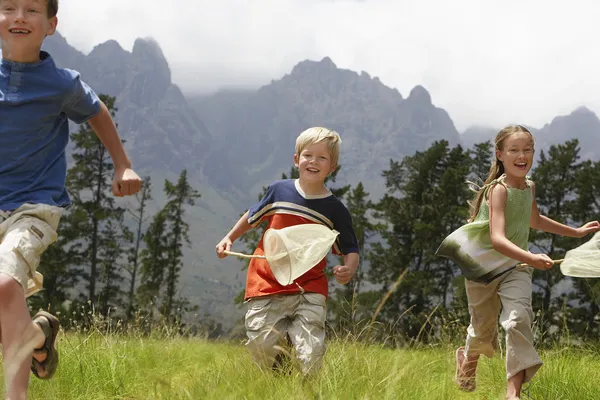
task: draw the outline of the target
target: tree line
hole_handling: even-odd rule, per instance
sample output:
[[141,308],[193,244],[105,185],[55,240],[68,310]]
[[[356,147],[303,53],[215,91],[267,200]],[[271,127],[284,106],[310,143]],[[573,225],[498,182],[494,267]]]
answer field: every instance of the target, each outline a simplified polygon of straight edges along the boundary
[[[368,321],[385,324],[393,336],[408,340],[426,341],[442,335],[448,327],[468,325],[464,279],[452,261],[435,256],[436,248],[448,234],[466,222],[469,213],[467,201],[474,195],[466,181],[485,180],[494,153],[490,142],[479,143],[468,149],[439,140],[425,150],[399,160],[390,160],[388,168],[382,171],[386,192],[381,199],[373,202],[361,182],[331,189],[345,203],[351,213],[362,257],[358,272],[350,283],[343,287],[331,283],[333,291],[328,301],[329,321],[334,328],[356,333]],[[177,292],[183,261],[183,246],[190,244],[185,214],[187,208],[193,206],[200,195],[189,183],[185,169],[175,181],[164,180],[165,205],[152,215],[147,206],[153,195],[151,178],[146,176],[132,208],[117,207],[111,193],[113,167],[108,153],[88,125],[84,124],[71,137],[74,149],[66,183],[73,203],[64,213],[57,242],[44,253],[39,269],[44,276],[44,290],[30,299],[33,307],[59,311],[65,315],[80,306],[90,305],[105,316],[115,309],[117,315],[127,321],[140,311],[151,317],[175,321],[192,305]],[[600,162],[580,159],[578,140],[571,140],[540,152],[530,178],[536,182],[536,199],[541,213],[561,222],[573,225],[600,218]],[[564,329],[581,337],[597,337],[599,330],[596,320],[600,306],[600,284],[594,279],[572,279],[564,277],[558,268],[534,272],[534,303],[539,331],[545,338],[559,338]],[[531,230],[531,251],[543,251],[553,258],[562,258],[566,251],[590,239],[567,238]],[[259,229],[250,231],[242,238],[253,251],[261,234]],[[100,96],[114,116],[117,111],[114,97]],[[293,168],[281,178],[297,178],[298,170]],[[339,168],[328,179],[327,185],[334,187]],[[240,303],[243,293],[234,300]]]
[[[389,167],[381,173],[385,179],[386,193],[378,202],[370,202],[361,182],[346,192],[345,201],[351,213],[363,255],[362,264],[368,263],[368,272],[360,270],[352,283],[336,291],[330,300],[331,320],[338,326],[349,330],[354,320],[370,321],[378,303],[396,282],[401,274],[406,273],[381,308],[378,320],[387,323],[395,337],[404,340],[427,340],[438,337],[455,326],[463,328],[469,323],[464,281],[458,267],[450,261],[435,255],[436,249],[446,236],[466,222],[469,214],[468,202],[474,194],[467,182],[482,182],[487,176],[494,151],[490,142],[478,143],[468,150],[460,146],[452,147],[445,141],[439,141],[422,151],[398,161],[390,160]],[[579,226],[588,221],[600,219],[600,162],[581,160],[578,140],[571,140],[539,152],[536,168],[529,173],[536,184],[536,200],[541,213],[563,223]],[[600,281],[592,279],[571,279],[562,275],[559,267],[546,271],[534,270],[533,308],[536,313],[536,329],[541,338],[555,340],[562,338],[566,332],[577,337],[597,338],[599,332],[598,315],[600,300]],[[531,252],[544,252],[554,259],[562,259],[567,251],[591,238],[576,239],[530,230],[530,248]],[[365,283],[376,288],[363,291]]]
[[[200,195],[189,183],[186,170],[182,171],[176,181],[165,180],[163,188],[167,203],[153,215],[149,214],[148,205],[152,197],[151,177],[144,177],[142,189],[135,197],[135,207],[129,208],[116,206],[111,189],[114,170],[110,156],[87,122],[71,135],[73,162],[67,173],[66,186],[73,204],[66,209],[61,220],[58,239],[43,255],[39,268],[44,277],[44,290],[30,300],[32,308],[49,309],[67,319],[85,319],[87,314],[73,311],[92,308],[100,315],[107,316],[111,314],[130,321],[136,312],[143,312],[151,317],[174,321],[181,317],[183,310],[189,308],[189,303],[178,295],[177,290],[183,259],[182,249],[189,241],[189,227],[184,217],[186,207],[193,205]],[[115,98],[102,95],[101,99],[115,117]]]

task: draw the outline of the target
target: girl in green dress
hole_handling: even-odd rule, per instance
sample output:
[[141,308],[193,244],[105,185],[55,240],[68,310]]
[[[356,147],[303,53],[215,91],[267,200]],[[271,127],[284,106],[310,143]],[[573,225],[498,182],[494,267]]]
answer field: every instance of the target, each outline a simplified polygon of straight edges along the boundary
[[[468,223],[449,235],[440,246],[436,254],[450,259],[458,264],[466,278],[466,289],[471,320],[468,328],[465,346],[456,350],[456,383],[465,391],[475,391],[475,377],[478,358],[481,353],[491,358],[497,349],[498,319],[506,332],[506,343],[507,399],[519,399],[522,384],[530,380],[543,363],[533,345],[532,323],[534,314],[531,305],[533,268],[544,270],[551,268],[554,262],[545,254],[535,254],[528,251],[528,240],[530,228],[565,236],[581,237],[600,229],[600,224],[596,221],[588,223],[579,228],[570,227],[539,214],[535,198],[535,184],[526,177],[532,166],[534,155],[534,137],[524,126],[512,125],[500,130],[495,139],[495,157],[486,180],[471,204],[471,217]],[[517,267],[518,263],[524,263],[532,267]]]

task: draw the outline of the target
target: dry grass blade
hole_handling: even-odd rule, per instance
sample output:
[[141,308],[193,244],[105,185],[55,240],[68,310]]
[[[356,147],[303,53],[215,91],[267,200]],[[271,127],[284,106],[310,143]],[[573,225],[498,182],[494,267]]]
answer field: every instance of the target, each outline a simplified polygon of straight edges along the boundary
[[387,301],[391,295],[397,288],[404,278],[408,271],[408,269],[405,269],[400,275],[384,296],[378,306],[374,314],[373,315],[370,323],[369,326],[373,325],[377,317],[384,305]]

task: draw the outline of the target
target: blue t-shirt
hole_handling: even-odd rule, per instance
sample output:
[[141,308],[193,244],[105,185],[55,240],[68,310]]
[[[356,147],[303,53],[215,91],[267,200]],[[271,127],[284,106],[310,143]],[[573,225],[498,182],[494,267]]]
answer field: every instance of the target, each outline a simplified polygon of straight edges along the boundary
[[45,204],[63,207],[69,205],[70,201],[65,185],[67,166],[65,150],[69,139],[68,119],[78,124],[84,123],[99,112],[100,102],[94,91],[81,80],[79,73],[71,70],[57,68],[49,54],[45,52],[40,52],[41,61],[34,63],[20,63],[1,59],[0,64],[0,210],[8,211],[13,210],[25,203]]

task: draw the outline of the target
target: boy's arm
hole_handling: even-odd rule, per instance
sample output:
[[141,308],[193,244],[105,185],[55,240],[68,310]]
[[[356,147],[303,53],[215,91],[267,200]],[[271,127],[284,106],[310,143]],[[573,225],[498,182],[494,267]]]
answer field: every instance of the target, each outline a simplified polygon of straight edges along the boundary
[[246,212],[238,221],[225,237],[217,244],[216,248],[216,252],[219,258],[223,258],[228,255],[223,252],[231,250],[232,243],[253,227],[248,223],[249,210]]
[[100,102],[100,111],[88,121],[91,127],[105,147],[110,155],[115,168],[115,174],[112,185],[113,195],[118,196],[133,195],[140,190],[142,182],[140,178],[131,168],[131,163],[126,153],[112,118],[105,104]]
[[533,200],[531,213],[530,224],[532,228],[554,234],[572,237],[582,237],[590,233],[597,231],[597,223],[589,223],[580,228],[575,228],[558,222],[548,217],[539,214],[538,207],[535,198],[535,187],[532,181],[531,185],[533,194]]
[[360,257],[358,253],[348,253],[343,256],[344,260],[344,265],[334,267],[333,272],[336,280],[341,284],[345,284],[349,282],[355,274],[358,267]]

